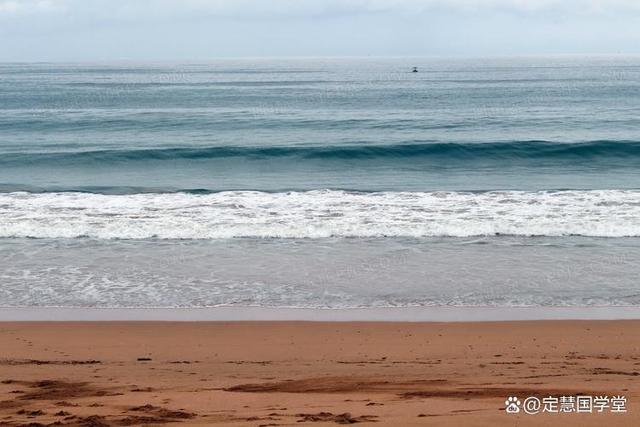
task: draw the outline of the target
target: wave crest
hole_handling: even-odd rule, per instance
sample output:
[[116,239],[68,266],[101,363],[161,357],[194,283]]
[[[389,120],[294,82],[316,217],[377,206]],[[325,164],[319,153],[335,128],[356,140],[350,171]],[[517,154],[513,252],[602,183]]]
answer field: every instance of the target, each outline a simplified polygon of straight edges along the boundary
[[302,160],[324,160],[419,159],[426,159],[460,161],[473,161],[545,159],[554,160],[572,159],[599,160],[606,158],[640,158],[640,141],[598,141],[563,143],[544,141],[511,141],[488,143],[460,143],[416,142],[403,144],[385,145],[303,146],[286,146],[276,147],[236,146],[155,148],[151,149],[117,150],[47,153],[11,153],[3,154],[0,164],[12,165],[19,164],[41,164],[54,163],[58,164],[100,162],[117,163],[174,160],[196,160],[236,158],[263,159],[292,158]]

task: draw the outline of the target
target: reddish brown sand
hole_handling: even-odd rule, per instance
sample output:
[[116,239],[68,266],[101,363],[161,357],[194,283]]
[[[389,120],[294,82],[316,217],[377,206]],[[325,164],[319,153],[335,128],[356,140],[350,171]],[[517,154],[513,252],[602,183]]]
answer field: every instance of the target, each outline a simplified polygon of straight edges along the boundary
[[[640,321],[539,321],[533,322],[463,323],[338,323],[260,322],[141,323],[131,322],[71,323],[0,323],[0,426],[128,426],[137,425],[326,426],[355,423],[376,426],[640,426]],[[627,414],[582,414],[508,415],[503,410],[506,396],[578,395],[626,395],[629,401]]]

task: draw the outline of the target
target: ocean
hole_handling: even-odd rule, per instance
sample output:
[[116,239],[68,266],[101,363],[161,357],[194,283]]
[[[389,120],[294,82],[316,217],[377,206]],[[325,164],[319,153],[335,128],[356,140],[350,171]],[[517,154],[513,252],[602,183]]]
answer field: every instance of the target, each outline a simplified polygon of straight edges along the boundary
[[332,308],[453,306],[478,307],[538,307],[639,306],[640,298],[640,56],[494,58],[490,59],[372,58],[232,59],[188,63],[0,64],[0,307],[271,307]]

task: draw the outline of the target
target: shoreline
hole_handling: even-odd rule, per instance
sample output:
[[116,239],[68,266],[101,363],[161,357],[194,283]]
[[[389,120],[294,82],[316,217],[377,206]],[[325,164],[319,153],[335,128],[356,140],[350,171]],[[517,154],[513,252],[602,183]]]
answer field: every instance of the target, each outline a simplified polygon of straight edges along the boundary
[[434,307],[376,308],[358,308],[336,309],[240,307],[180,308],[76,308],[52,307],[0,308],[0,322],[23,321],[165,321],[169,322],[212,321],[301,321],[324,322],[464,322],[509,321],[564,320],[627,320],[640,319],[640,307],[634,306],[554,307]]

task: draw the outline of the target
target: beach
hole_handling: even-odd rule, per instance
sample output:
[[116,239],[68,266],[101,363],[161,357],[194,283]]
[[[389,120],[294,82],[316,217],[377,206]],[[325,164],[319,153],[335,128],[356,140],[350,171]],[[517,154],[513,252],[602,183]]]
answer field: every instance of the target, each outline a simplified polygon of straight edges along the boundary
[[[7,426],[233,425],[238,426],[330,425],[358,423],[382,426],[441,425],[504,425],[631,426],[640,424],[640,321],[553,320],[549,321],[457,322],[250,322],[141,322],[119,321],[87,322],[0,322],[0,425]],[[579,396],[626,396],[625,414],[612,412],[610,407],[591,413],[506,414],[506,398]]]
[[383,426],[640,426],[640,143],[638,137],[640,57],[631,55],[508,57],[439,57],[213,58],[209,60],[0,63],[0,427],[74,426],[79,427],[184,425],[277,426],[356,424]]
[[148,0],[144,1],[0,0],[0,127],[0,427],[249,426],[253,427],[363,425],[386,427],[437,426],[640,427],[640,49],[640,0],[457,0],[267,0],[259,1]]

